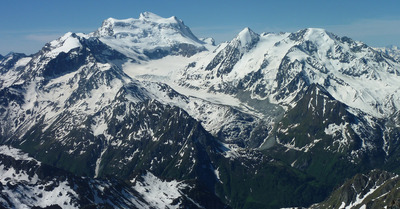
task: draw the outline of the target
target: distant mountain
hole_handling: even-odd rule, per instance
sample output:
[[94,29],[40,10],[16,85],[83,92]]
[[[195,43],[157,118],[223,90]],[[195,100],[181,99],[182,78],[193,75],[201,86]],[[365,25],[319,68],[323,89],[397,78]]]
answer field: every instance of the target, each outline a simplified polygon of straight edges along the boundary
[[393,45],[391,46],[380,48],[374,48],[378,51],[380,51],[389,56],[392,57],[398,62],[400,61],[400,49],[396,46]]
[[148,12],[140,14],[139,19],[133,19],[119,20],[111,18],[104,21],[102,26],[95,32],[91,36],[99,38],[103,42],[115,49],[130,57],[137,57],[140,59],[147,59],[145,58],[156,59],[161,58],[167,55],[176,55],[191,56],[198,52],[206,50],[204,46],[203,47],[204,42],[200,41],[182,21],[175,17],[167,18],[163,18]]
[[[44,46],[40,51],[33,55],[9,54],[0,60],[0,144],[18,148],[41,163],[35,167],[46,166],[83,183],[88,192],[96,192],[104,184],[112,185],[108,189],[119,188],[115,195],[90,199],[90,204],[109,204],[113,207],[138,207],[138,203],[150,207],[256,208],[307,207],[324,200],[347,179],[378,169],[399,174],[400,100],[400,62],[390,54],[346,37],[340,37],[321,29],[309,28],[293,33],[257,33],[246,27],[231,41],[215,46],[213,40],[197,38],[183,22],[175,17],[163,18],[146,11],[137,19],[119,20],[111,18],[105,20],[99,29],[90,34],[68,33]],[[72,207],[82,207],[79,193],[66,185],[66,190],[77,193],[66,202]],[[45,206],[40,203],[41,196],[34,201],[17,202],[28,207],[37,206],[44,207],[60,203],[55,200]],[[13,207],[10,202],[17,201],[10,188],[3,207]],[[125,193],[133,194],[135,201],[126,202],[119,197]],[[149,196],[144,191],[152,191],[159,199]],[[21,180],[10,178],[1,184]],[[345,201],[347,206],[355,203]]]

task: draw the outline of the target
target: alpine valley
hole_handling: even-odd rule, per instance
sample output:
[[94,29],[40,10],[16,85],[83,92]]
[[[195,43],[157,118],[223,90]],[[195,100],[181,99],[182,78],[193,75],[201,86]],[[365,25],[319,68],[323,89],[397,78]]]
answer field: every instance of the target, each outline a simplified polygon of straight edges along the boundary
[[47,44],[38,53],[31,55],[12,53],[0,57],[0,204],[1,208],[239,208],[400,208],[400,200],[400,69],[399,50],[395,47],[385,49],[373,48],[347,37],[341,37],[321,29],[309,28],[293,33],[256,33],[246,27],[231,41],[215,45],[212,38],[198,39],[181,20],[175,17],[163,18],[145,11],[138,19],[106,19],[99,29],[89,34],[69,33]]

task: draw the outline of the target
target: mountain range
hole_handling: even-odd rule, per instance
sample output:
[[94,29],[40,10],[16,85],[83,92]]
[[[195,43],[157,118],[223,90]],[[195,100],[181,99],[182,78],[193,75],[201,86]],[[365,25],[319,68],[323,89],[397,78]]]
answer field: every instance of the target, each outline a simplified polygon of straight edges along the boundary
[[400,120],[400,51],[396,48],[373,48],[361,42],[338,36],[323,29],[309,28],[292,33],[257,33],[246,27],[232,40],[218,45],[210,38],[197,38],[178,17],[163,18],[145,11],[138,19],[106,19],[98,30],[88,34],[70,32],[47,44],[38,52],[32,55],[13,53],[0,57],[0,114],[1,206],[7,208],[102,208],[267,208],[300,207],[323,208],[400,208],[398,191]]

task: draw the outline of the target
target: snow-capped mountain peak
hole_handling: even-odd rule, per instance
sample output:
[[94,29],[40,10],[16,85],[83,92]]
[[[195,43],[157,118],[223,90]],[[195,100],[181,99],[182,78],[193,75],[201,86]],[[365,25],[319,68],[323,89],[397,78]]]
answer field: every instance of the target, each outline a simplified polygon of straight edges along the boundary
[[315,41],[317,40],[321,42],[322,43],[325,41],[332,40],[333,35],[325,30],[326,29],[316,28],[308,28],[307,30],[306,28],[306,32],[304,35],[304,39],[312,41],[311,40]]
[[156,14],[149,12],[144,12],[139,15],[139,20],[147,21],[152,22],[170,24],[175,24],[181,22],[179,19],[174,16],[173,16],[169,18],[163,18],[160,16]]
[[49,46],[50,52],[46,55],[49,57],[55,57],[60,53],[62,52],[67,53],[71,50],[82,46],[79,40],[79,38],[77,34],[70,32],[68,32],[61,37],[56,40],[51,41],[48,46]]
[[185,37],[190,39],[198,43],[203,44],[203,42],[198,39],[190,30],[184,23],[181,19],[179,19],[175,16],[170,17],[168,18],[164,18],[150,12],[144,12],[140,14],[139,20],[153,24],[158,24],[164,26],[169,26],[174,28],[179,32]]
[[138,19],[131,18],[122,20],[111,18],[106,19],[98,30],[91,35],[100,38],[100,40],[113,48],[121,52],[129,57],[137,57],[141,54],[145,54],[150,59],[165,57],[168,54],[180,54],[186,56],[190,56],[199,51],[205,51],[204,42],[200,41],[182,21],[174,16],[169,18],[163,18],[155,14],[149,12],[145,12],[140,15]]
[[246,27],[235,37],[231,43],[237,44],[244,48],[249,49],[255,44],[259,41],[260,37],[261,36],[250,29],[251,28]]

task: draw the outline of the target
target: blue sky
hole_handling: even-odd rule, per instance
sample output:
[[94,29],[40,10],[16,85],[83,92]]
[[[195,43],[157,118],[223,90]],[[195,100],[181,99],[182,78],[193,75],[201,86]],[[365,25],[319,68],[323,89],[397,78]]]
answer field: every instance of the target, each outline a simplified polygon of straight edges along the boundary
[[11,51],[30,54],[39,51],[43,45],[69,31],[88,33],[97,29],[105,18],[112,17],[119,19],[130,18],[137,18],[141,12],[147,11],[152,12],[164,17],[176,16],[184,21],[198,37],[213,37],[218,42],[229,41],[246,26],[258,33],[265,32],[291,32],[310,27],[324,28],[331,32],[365,42],[371,46],[400,45],[400,0],[373,1],[369,0],[282,0],[278,1],[258,0],[213,0],[169,0],[139,0],[71,0],[67,1],[53,0],[5,0],[1,3],[0,22],[0,54],[4,55]]

